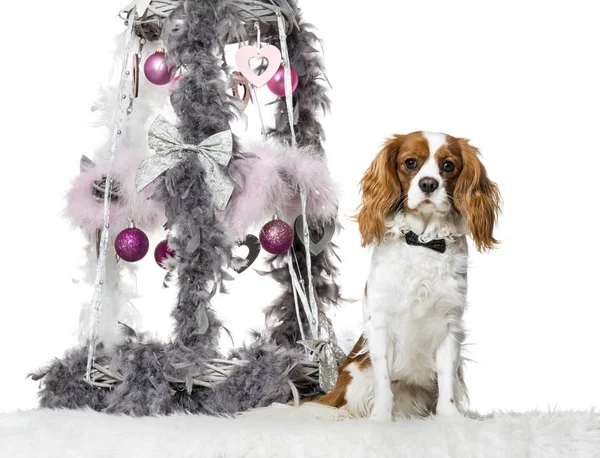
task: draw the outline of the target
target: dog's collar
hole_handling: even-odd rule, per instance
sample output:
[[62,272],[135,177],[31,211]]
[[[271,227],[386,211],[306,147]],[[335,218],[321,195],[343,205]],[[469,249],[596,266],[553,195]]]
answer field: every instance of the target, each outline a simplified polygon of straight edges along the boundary
[[405,234],[405,239],[407,244],[409,245],[426,247],[440,253],[444,253],[446,249],[446,243],[445,239],[434,239],[430,241],[426,242],[422,242],[419,240],[419,236],[412,231],[410,231]]

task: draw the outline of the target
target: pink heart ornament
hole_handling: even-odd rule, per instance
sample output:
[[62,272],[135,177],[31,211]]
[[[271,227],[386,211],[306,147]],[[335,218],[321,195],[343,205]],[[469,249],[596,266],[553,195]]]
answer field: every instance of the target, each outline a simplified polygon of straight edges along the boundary
[[[236,54],[236,62],[239,70],[255,87],[262,87],[275,75],[281,64],[281,54],[278,48],[272,45],[268,45],[258,49],[252,46],[244,46],[239,49]],[[253,57],[259,59],[264,58],[269,62],[264,72],[259,75],[254,72],[250,66],[250,61]]]

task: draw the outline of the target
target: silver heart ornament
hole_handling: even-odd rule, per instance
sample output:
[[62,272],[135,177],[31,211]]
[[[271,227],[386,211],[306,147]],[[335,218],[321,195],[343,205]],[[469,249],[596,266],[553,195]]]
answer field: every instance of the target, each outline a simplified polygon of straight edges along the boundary
[[[331,241],[335,232],[336,226],[334,221],[329,221],[323,225],[323,233],[321,237],[317,242],[310,238],[310,246],[309,248],[312,255],[317,255],[321,253]],[[301,215],[296,218],[294,226],[296,234],[299,240],[304,244],[304,225],[302,215]]]

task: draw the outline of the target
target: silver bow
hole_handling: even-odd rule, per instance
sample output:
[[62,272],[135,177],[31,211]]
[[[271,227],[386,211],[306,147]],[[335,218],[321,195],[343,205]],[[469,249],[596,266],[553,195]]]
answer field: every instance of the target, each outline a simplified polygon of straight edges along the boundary
[[213,135],[204,140],[198,145],[184,143],[177,128],[160,114],[153,122],[148,133],[148,144],[150,149],[154,150],[155,154],[145,159],[139,166],[136,177],[136,187],[139,193],[163,173],[177,165],[184,157],[186,153],[192,152],[196,154],[205,172],[205,181],[211,190],[215,207],[221,211],[227,206],[234,188],[234,184],[228,173],[227,168],[231,158],[233,145],[232,134],[230,130],[226,130]]
[[327,393],[331,391],[335,386],[338,376],[338,368],[345,360],[346,356],[339,346],[331,323],[324,313],[319,312],[319,339],[297,341],[302,345],[317,355],[319,360],[319,384],[322,390]]

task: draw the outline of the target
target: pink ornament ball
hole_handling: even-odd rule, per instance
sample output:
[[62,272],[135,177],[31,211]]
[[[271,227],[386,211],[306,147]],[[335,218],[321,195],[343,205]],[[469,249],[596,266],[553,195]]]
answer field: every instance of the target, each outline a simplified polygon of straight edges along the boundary
[[[272,78],[267,82],[267,86],[271,92],[279,97],[285,97],[285,74],[284,67],[280,65],[280,67]],[[296,90],[298,83],[298,76],[296,71],[292,68],[290,68],[292,87],[292,93]]]
[[161,267],[165,269],[164,260],[175,257],[175,251],[169,248],[167,239],[159,242],[156,247],[154,253],[154,258],[157,264]]
[[130,262],[136,262],[142,259],[147,253],[149,249],[149,240],[146,234],[142,230],[135,228],[127,228],[120,232],[115,239],[115,249],[118,256],[125,261]]
[[148,57],[144,65],[144,73],[147,79],[152,83],[156,85],[164,85],[169,83],[175,75],[175,69],[168,66],[166,62],[166,54],[162,51],[158,51]]
[[259,234],[260,243],[263,249],[272,254],[283,254],[287,252],[292,245],[294,236],[294,231],[288,224],[280,220],[272,220],[264,225]]

